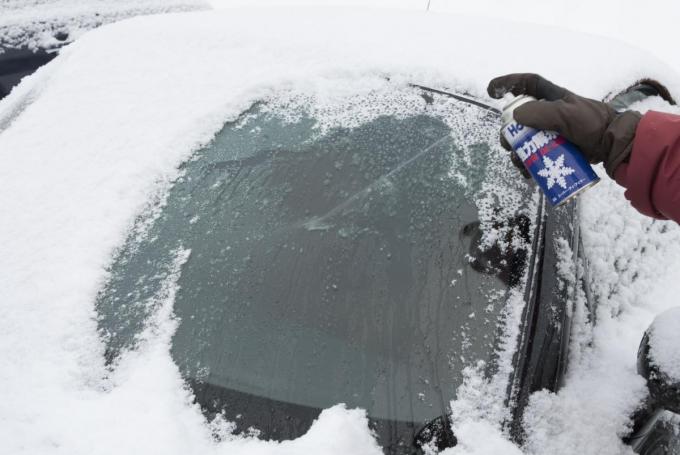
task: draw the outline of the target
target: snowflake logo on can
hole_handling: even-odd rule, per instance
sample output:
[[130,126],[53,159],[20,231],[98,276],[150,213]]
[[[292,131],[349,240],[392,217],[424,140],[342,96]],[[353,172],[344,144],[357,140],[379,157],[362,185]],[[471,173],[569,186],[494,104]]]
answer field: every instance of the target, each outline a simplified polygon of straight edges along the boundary
[[576,171],[572,168],[564,165],[564,155],[562,154],[554,161],[545,155],[543,158],[544,169],[538,170],[538,175],[547,179],[547,188],[549,189],[553,187],[556,183],[565,190],[567,187],[567,183],[565,177],[574,173]]

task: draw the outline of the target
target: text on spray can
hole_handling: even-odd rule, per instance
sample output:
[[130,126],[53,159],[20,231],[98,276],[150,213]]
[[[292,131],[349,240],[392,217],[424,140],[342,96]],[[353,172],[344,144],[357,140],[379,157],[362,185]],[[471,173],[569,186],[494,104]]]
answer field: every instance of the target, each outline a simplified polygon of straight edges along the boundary
[[504,107],[502,118],[503,123],[502,134],[546,196],[551,205],[556,206],[561,204],[599,181],[593,169],[576,146],[555,132],[538,130],[518,124],[513,117],[513,110],[523,104],[536,99],[529,96],[519,96]]

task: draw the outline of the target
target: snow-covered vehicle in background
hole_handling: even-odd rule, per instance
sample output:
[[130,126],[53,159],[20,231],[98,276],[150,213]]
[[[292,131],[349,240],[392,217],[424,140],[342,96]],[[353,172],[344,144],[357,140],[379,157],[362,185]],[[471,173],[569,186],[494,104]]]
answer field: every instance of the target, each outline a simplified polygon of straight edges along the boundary
[[[640,76],[605,43],[590,37],[567,37],[584,65],[593,61],[608,69],[594,82],[566,63],[570,55],[538,62],[521,54],[500,56],[491,68],[487,62],[501,38],[520,40],[527,31],[490,28],[484,38],[455,48],[444,61],[436,43],[465,41],[481,25],[444,15],[354,12],[234,10],[220,14],[195,13],[124,21],[87,34],[0,103],[1,176],[6,183],[0,196],[11,223],[2,226],[2,235],[14,239],[2,256],[9,303],[24,303],[16,315],[7,311],[4,348],[18,379],[3,378],[0,389],[28,402],[16,410],[27,414],[11,424],[48,420],[30,428],[44,428],[54,423],[41,400],[63,398],[75,420],[109,422],[91,411],[104,408],[131,435],[161,441],[120,422],[143,406],[145,419],[179,420],[183,447],[204,444],[202,428],[221,444],[234,444],[232,433],[265,439],[302,441],[323,418],[324,410],[340,403],[363,410],[385,453],[400,454],[451,447],[457,443],[456,423],[471,416],[492,420],[506,437],[521,445],[526,437],[526,412],[535,391],[558,391],[564,381],[570,349],[583,348],[594,325],[597,299],[589,295],[588,261],[583,252],[577,203],[550,210],[539,192],[520,178],[498,144],[499,121],[495,111],[476,104],[489,77],[528,65],[594,97],[620,90]],[[630,442],[644,455],[677,451],[673,420],[660,420],[659,408],[677,409],[666,393],[677,385],[661,382],[650,412],[640,411]],[[654,78],[673,74],[641,52],[619,49]],[[545,55],[566,38],[550,29],[533,55]],[[25,345],[26,333],[40,333],[29,351],[12,348]],[[144,376],[160,384],[147,401]],[[181,383],[190,386],[189,401],[168,399],[183,391]],[[465,99],[422,87],[435,87],[465,94]],[[342,447],[340,430],[324,434]],[[181,404],[170,417],[164,399]],[[642,371],[655,371],[642,351]],[[197,402],[210,425],[190,406]],[[26,178],[37,175],[38,185],[26,185]],[[26,446],[19,435],[9,445]]]
[[33,72],[56,56],[60,48],[87,31],[104,24],[140,15],[187,11],[208,8],[207,3],[196,0],[179,0],[163,1],[151,0],[110,2],[98,0],[49,0],[45,1],[27,0],[6,0],[0,7],[0,99],[7,95],[14,86],[25,76]]

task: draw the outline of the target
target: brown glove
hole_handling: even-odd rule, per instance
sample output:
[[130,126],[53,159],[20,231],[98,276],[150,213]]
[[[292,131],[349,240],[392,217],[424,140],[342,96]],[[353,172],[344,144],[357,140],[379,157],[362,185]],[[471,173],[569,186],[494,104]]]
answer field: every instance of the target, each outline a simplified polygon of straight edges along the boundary
[[[524,94],[532,96],[540,100],[523,104],[514,111],[514,118],[520,124],[541,130],[549,130],[556,131],[578,147],[590,163],[603,163],[608,174],[612,177],[615,170],[631,153],[635,132],[641,116],[637,111],[627,111],[619,114],[613,108],[602,102],[582,97],[556,85],[536,74],[510,74],[493,79],[489,84],[487,90],[489,95],[494,98],[500,98],[508,92],[518,95]],[[507,142],[501,141],[505,148],[509,149]]]

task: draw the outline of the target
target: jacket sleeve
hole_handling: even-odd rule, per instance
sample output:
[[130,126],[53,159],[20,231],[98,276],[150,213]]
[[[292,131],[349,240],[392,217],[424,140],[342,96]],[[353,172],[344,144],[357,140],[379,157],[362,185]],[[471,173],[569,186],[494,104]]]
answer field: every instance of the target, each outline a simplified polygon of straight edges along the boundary
[[680,116],[651,111],[642,117],[638,125],[628,161],[618,166],[615,172],[615,181],[626,188],[625,196],[640,213],[659,219],[670,219],[680,224]]

